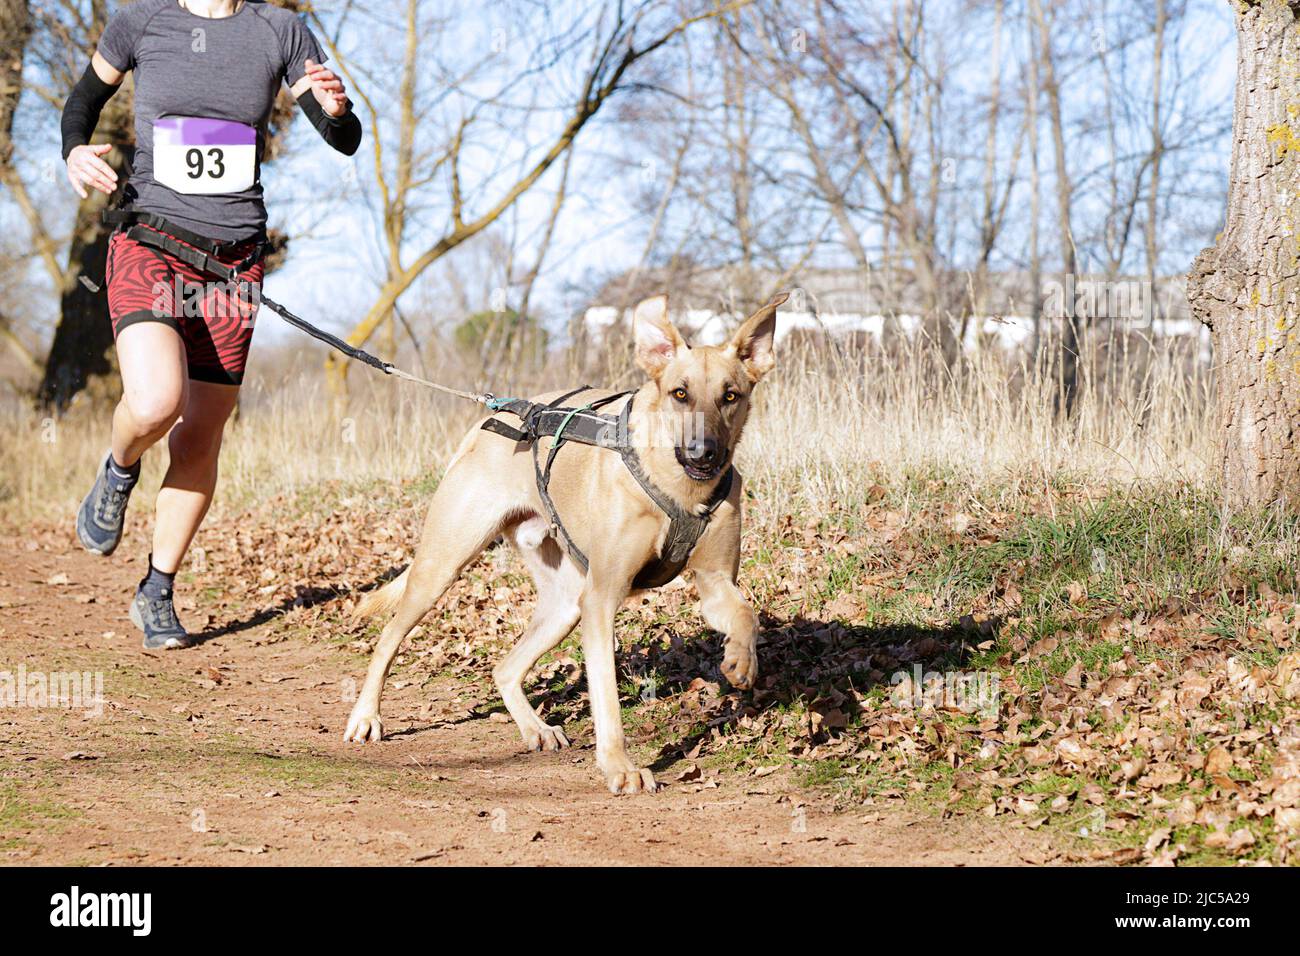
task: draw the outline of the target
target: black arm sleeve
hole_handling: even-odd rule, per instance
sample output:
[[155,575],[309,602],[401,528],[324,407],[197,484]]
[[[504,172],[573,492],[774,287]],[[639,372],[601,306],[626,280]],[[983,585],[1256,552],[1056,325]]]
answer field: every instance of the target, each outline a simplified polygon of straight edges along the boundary
[[327,144],[336,150],[346,155],[352,156],[359,147],[362,136],[362,128],[359,120],[351,108],[340,117],[333,117],[325,112],[309,87],[297,99],[298,104]]
[[104,106],[117,90],[118,86],[105,83],[94,70],[93,64],[88,64],[84,73],[67,98],[61,118],[62,154],[65,161],[72,150],[78,146],[87,144],[92,136]]

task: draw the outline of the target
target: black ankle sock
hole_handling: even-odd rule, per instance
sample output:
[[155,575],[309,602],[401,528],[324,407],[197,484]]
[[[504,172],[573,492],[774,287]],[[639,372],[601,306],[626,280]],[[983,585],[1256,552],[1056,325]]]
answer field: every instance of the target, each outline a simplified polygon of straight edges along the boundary
[[140,463],[139,459],[131,467],[121,466],[110,452],[107,469],[109,480],[117,490],[127,490],[134,486],[140,475]]
[[152,563],[152,556],[150,555],[148,573],[140,585],[140,590],[151,600],[157,600],[170,597],[172,592],[175,574],[163,572],[154,567]]

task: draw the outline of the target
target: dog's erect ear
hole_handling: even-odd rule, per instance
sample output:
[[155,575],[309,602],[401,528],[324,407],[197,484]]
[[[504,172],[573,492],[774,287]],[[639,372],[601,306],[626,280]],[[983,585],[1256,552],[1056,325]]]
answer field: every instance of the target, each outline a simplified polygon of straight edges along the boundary
[[774,341],[777,308],[789,298],[789,293],[779,293],[769,302],[747,319],[734,334],[728,347],[743,363],[750,378],[755,382],[775,366]]
[[636,306],[633,317],[633,329],[637,364],[653,379],[658,379],[667,365],[679,351],[686,349],[685,341],[668,317],[668,301],[666,295],[660,295],[645,300]]

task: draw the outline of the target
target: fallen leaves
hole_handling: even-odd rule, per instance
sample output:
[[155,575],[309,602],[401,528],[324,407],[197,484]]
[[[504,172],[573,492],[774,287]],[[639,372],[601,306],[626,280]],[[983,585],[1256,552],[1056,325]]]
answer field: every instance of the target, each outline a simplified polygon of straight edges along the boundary
[[1231,833],[1221,830],[1214,830],[1205,837],[1204,843],[1207,847],[1223,849],[1229,852],[1238,852],[1254,845],[1256,840],[1251,831],[1245,828],[1239,828]]
[[1205,759],[1203,770],[1212,777],[1225,775],[1232,769],[1233,763],[1232,758],[1226,749],[1221,746],[1216,746],[1210,750]]
[[[630,602],[618,617],[619,657],[630,735],[658,745],[681,785],[710,786],[714,755],[754,779],[789,769],[791,779],[826,780],[845,804],[873,795],[923,793],[950,778],[944,813],[980,813],[1026,826],[1088,829],[1088,859],[1169,866],[1205,849],[1240,858],[1263,856],[1269,825],[1281,838],[1274,858],[1291,860],[1288,839],[1300,838],[1300,651],[1292,650],[1299,620],[1293,596],[1235,585],[1227,599],[1251,610],[1251,624],[1229,638],[1210,613],[1223,594],[1181,587],[1152,600],[1132,582],[1111,579],[1123,557],[1108,553],[1043,581],[1051,557],[1019,553],[1005,559],[973,599],[935,577],[935,538],[967,553],[995,541],[1021,519],[967,500],[957,503],[921,498],[904,508],[890,506],[888,489],[879,487],[851,529],[775,511],[746,526],[741,581],[762,616],[759,680],[752,691],[736,692],[718,673],[723,641],[699,620],[695,589],[688,584]],[[304,634],[366,655],[374,644],[373,624],[342,617],[360,590],[396,572],[418,535],[422,506],[405,498],[394,508],[371,508],[359,497],[353,507],[300,515],[283,500],[266,504],[274,520],[227,519],[204,526],[208,565],[195,582],[221,594],[208,608],[220,622],[276,618],[276,633]],[[422,718],[453,722],[469,714],[504,723],[489,669],[524,628],[531,609],[531,590],[507,549],[493,547],[460,577],[404,649],[398,679],[416,686],[436,673],[462,679],[476,688],[458,708]],[[587,718],[580,663],[562,652],[542,663],[529,678],[529,695],[549,722]],[[997,677],[997,694],[986,712],[963,712],[942,690],[943,675],[972,670]],[[217,671],[196,676],[219,686],[225,678]],[[260,675],[258,681],[281,682],[290,676]],[[1050,626],[1038,617],[1051,602]],[[1123,847],[1096,845],[1122,836]]]

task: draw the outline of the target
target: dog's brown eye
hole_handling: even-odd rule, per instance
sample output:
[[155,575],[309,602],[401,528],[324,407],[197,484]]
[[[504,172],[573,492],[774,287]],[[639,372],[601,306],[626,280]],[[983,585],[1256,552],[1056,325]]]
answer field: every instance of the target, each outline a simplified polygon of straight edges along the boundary
[[724,393],[723,399],[725,403],[733,403],[738,400],[739,396],[735,391],[729,390]]
[[673,390],[672,395],[678,402],[685,402],[687,399],[687,391],[683,388],[680,387]]

